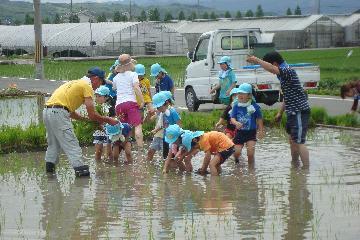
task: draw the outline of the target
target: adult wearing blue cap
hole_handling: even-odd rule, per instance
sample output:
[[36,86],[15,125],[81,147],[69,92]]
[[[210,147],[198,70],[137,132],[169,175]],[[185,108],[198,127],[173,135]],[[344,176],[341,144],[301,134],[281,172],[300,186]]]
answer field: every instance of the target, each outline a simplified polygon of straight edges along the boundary
[[154,77],[156,80],[155,88],[156,92],[157,93],[161,91],[170,91],[174,96],[175,89],[173,81],[167,73],[165,69],[161,67],[162,66],[158,63],[156,63],[151,66],[151,77]]
[[218,64],[220,64],[219,79],[219,83],[212,88],[210,92],[210,94],[214,94],[218,90],[220,90],[219,94],[219,98],[220,102],[226,105],[230,104],[230,93],[232,89],[236,86],[236,79],[235,74],[232,70],[231,59],[229,56],[224,56],[219,60]]
[[[55,173],[55,166],[58,162],[61,149],[65,152],[71,164],[75,171],[76,176],[87,176],[90,174],[88,165],[84,165],[82,158],[82,151],[74,132],[73,126],[71,122],[71,118],[79,120],[89,119],[101,123],[108,123],[112,125],[117,124],[117,121],[109,117],[102,116],[96,113],[94,105],[94,91],[101,85],[105,83],[105,72],[96,66],[88,70],[88,75],[79,80],[76,80],[65,83],[55,90],[52,95],[46,103],[43,112],[43,117],[46,128],[48,146],[45,157],[46,165],[46,171],[49,173]],[[74,111],[83,104],[85,105],[88,114],[88,118],[85,118]]]

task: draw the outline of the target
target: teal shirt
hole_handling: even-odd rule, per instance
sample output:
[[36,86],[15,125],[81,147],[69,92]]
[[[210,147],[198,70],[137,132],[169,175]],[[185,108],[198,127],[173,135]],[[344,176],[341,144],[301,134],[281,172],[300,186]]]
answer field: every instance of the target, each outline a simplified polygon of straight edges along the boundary
[[236,83],[236,79],[235,74],[231,69],[226,72],[221,71],[220,70],[219,75],[220,91],[219,98],[228,98],[230,97],[226,95],[226,93],[230,88],[232,84]]

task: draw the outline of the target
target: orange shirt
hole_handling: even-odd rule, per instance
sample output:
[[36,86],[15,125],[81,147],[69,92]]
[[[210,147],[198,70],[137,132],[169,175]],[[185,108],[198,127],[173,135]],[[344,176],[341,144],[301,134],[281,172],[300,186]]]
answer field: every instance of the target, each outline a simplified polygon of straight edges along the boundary
[[209,151],[209,149],[211,153],[218,153],[228,149],[232,146],[234,145],[234,144],[230,138],[229,138],[223,133],[215,131],[211,131],[211,132],[204,133],[200,138],[199,145],[200,146],[200,150],[205,151]]

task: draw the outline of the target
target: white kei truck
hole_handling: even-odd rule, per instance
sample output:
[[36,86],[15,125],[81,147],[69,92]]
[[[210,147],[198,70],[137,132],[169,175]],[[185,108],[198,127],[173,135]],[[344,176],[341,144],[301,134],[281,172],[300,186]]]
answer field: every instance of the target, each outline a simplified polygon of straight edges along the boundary
[[[280,82],[275,75],[268,72],[258,65],[252,65],[246,61],[247,55],[254,55],[261,58],[267,53],[274,50],[273,38],[274,34],[261,32],[260,29],[238,29],[236,30],[222,29],[217,30],[204,33],[200,36],[194,51],[188,53],[188,57],[192,62],[186,67],[185,84],[185,99],[187,107],[189,111],[197,111],[200,105],[206,103],[219,103],[218,97],[219,91],[215,94],[210,94],[210,90],[219,82],[219,73],[220,67],[218,63],[219,59],[223,56],[230,56],[233,69],[236,76],[237,86],[245,82],[253,85],[253,93],[258,103],[263,103],[267,105],[272,105],[277,102],[281,101],[282,97],[280,86]],[[289,64],[297,73],[304,89],[312,89],[317,87],[320,80],[320,67],[310,63],[297,63],[295,64]]]

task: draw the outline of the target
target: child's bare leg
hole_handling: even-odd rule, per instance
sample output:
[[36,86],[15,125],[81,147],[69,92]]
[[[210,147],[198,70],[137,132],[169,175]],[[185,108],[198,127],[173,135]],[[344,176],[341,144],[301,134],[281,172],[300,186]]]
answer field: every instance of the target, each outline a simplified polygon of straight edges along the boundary
[[221,158],[219,154],[218,154],[214,156],[211,160],[209,164],[210,170],[211,175],[214,176],[218,176],[219,174],[218,169],[219,171],[218,166],[220,166]]
[[124,147],[126,158],[126,159],[125,163],[131,163],[133,162],[131,148],[131,144],[130,142],[126,142]]
[[150,150],[148,152],[147,157],[147,161],[152,161],[155,153],[156,151],[154,149],[150,148]]
[[143,148],[143,137],[142,126],[140,123],[139,125],[135,127],[135,136],[137,144],[139,148]]
[[103,144],[95,144],[95,159],[96,161],[100,161],[102,156]]
[[169,171],[169,167],[171,159],[166,159],[164,163],[163,172],[164,173],[168,173]]
[[239,162],[239,158],[241,157],[241,153],[242,151],[243,145],[238,144],[234,146],[235,150],[235,151],[233,155],[235,159],[236,164],[237,163]]
[[116,162],[118,161],[120,152],[120,146],[119,146],[115,144],[114,143],[112,153],[113,157],[113,161]]
[[300,158],[302,162],[304,168],[308,168],[309,166],[309,152],[306,145],[304,144],[297,144],[298,146],[297,145],[299,152]]
[[185,168],[187,172],[191,172],[193,171],[193,167],[191,162],[191,158],[186,158],[184,159],[185,167]]
[[108,158],[111,162],[112,158],[112,147],[111,143],[107,143],[109,144],[106,144],[106,153],[108,157]]
[[293,163],[297,163],[299,160],[299,152],[297,144],[291,139],[291,137],[289,138],[290,148],[292,160]]
[[246,142],[247,151],[248,161],[249,165],[251,163],[253,164],[255,160],[254,155],[255,157],[255,149],[256,141],[250,141]]

